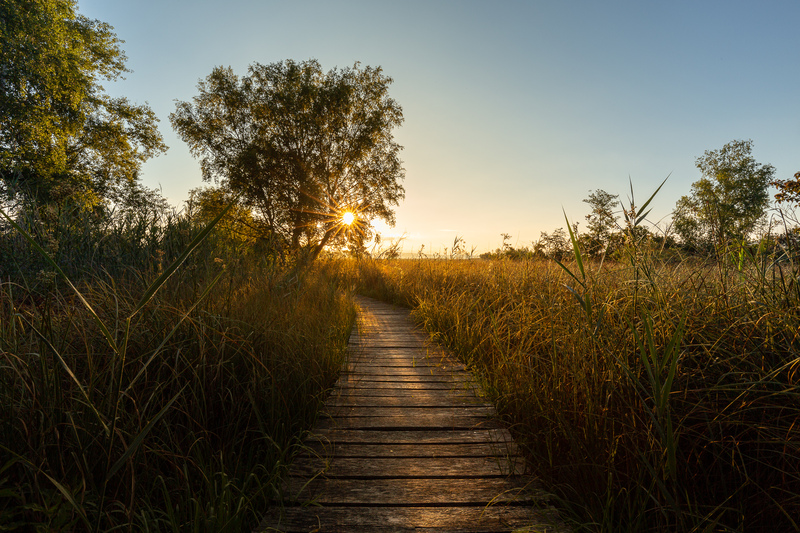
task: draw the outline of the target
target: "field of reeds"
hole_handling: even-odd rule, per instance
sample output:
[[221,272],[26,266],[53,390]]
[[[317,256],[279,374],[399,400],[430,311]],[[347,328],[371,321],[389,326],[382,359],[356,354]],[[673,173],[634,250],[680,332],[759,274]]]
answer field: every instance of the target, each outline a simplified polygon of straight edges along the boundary
[[574,235],[572,260],[408,260],[328,259],[311,266],[231,227],[145,199],[102,219],[85,214],[4,218],[0,230],[0,529],[27,531],[248,531],[257,525],[266,507],[278,499],[283,473],[342,364],[355,309],[346,294],[357,292],[413,308],[417,321],[475,371],[528,456],[531,473],[541,478],[568,523],[577,531],[800,531],[800,284],[793,250],[735,250],[712,259],[683,258],[636,237],[635,231],[615,258],[587,261]]
[[101,219],[77,212],[42,222],[34,212],[2,221],[0,236],[0,493],[0,531],[250,531],[257,525],[267,506],[277,498],[285,468],[300,435],[312,424],[325,390],[333,384],[345,356],[346,341],[354,318],[354,306],[319,267],[309,268],[185,213],[175,214],[161,204],[145,202]]
[[340,283],[364,294],[413,308],[413,314],[438,342],[448,347],[473,369],[524,447],[531,470],[553,494],[553,500],[576,531],[628,532],[663,531],[800,531],[800,290],[797,265],[784,257],[745,250],[713,260],[682,259],[641,242],[630,242],[617,260],[588,261],[577,247],[571,261],[535,260],[352,260],[339,263]]

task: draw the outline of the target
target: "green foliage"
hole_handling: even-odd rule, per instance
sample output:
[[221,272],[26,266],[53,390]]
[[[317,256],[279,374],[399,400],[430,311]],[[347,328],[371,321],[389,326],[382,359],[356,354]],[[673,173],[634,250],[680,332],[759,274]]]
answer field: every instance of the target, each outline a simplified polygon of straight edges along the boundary
[[252,247],[264,233],[260,229],[258,221],[253,217],[252,210],[243,203],[241,199],[225,189],[211,187],[207,188],[197,188],[190,191],[187,205],[193,219],[203,222],[209,222],[224,210],[228,208],[228,215],[217,226],[217,230],[225,235],[223,241],[231,243],[235,242],[244,247]]
[[587,252],[592,255],[600,255],[606,251],[611,239],[611,235],[617,226],[616,222],[618,217],[615,213],[615,209],[618,199],[618,195],[613,195],[601,189],[597,189],[582,201],[586,203],[591,207],[591,212],[585,217],[588,223],[588,236],[590,240]]
[[[129,183],[117,196],[115,203],[109,205],[104,216],[74,208],[48,212],[48,206],[41,208],[34,201],[29,201],[25,209],[19,211],[14,221],[35,239],[53,261],[73,280],[81,280],[102,271],[116,278],[135,276],[140,277],[155,275],[177,258],[191,239],[193,220],[173,211],[158,191],[145,188],[136,183]],[[52,288],[47,280],[55,271],[45,258],[4,219],[0,219],[0,247],[9,253],[0,254],[0,272],[18,282],[27,281],[30,289],[47,291]],[[53,278],[55,284],[61,283]]]
[[769,183],[779,189],[777,194],[776,192],[775,198],[779,203],[800,204],[800,172],[796,172],[793,180],[776,180]]
[[0,5],[0,157],[0,177],[6,198],[22,194],[23,201],[32,198],[47,218],[58,218],[57,209],[67,201],[81,209],[97,209],[121,184],[135,180],[142,162],[166,149],[156,127],[157,118],[148,107],[133,105],[124,98],[111,98],[104,93],[99,80],[114,80],[125,71],[125,57],[110,25],[78,15],[74,0],[1,0]]
[[174,128],[188,145],[193,155],[200,158],[204,179],[220,181],[223,189],[242,194],[269,238],[282,241],[289,249],[309,248],[311,257],[317,256],[326,244],[340,241],[349,230],[340,222],[343,211],[355,212],[360,224],[354,237],[362,240],[369,229],[365,221],[378,217],[394,223],[393,207],[405,194],[399,182],[405,175],[398,155],[401,148],[393,139],[391,131],[403,121],[401,108],[387,93],[392,80],[378,68],[354,66],[324,73],[316,60],[304,62],[287,61],[266,65],[252,64],[247,76],[239,77],[229,68],[218,67],[198,85],[199,94],[190,102],[179,102],[170,119]]
[[763,217],[769,202],[768,187],[776,170],[770,164],[759,165],[751,155],[752,141],[735,140],[718,150],[707,151],[695,162],[703,177],[693,184],[690,195],[681,197],[677,203],[673,218],[675,230],[686,245],[701,249],[715,248],[721,253],[729,243],[745,241]]
[[534,245],[533,251],[537,254],[542,254],[547,257],[559,260],[566,256],[570,252],[569,241],[569,237],[566,231],[562,228],[558,228],[549,233],[541,231],[539,240]]

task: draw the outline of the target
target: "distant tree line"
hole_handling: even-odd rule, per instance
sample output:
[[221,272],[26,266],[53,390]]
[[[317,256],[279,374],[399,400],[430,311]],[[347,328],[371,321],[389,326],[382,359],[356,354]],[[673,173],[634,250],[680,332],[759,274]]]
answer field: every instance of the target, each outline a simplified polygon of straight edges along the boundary
[[[579,233],[577,222],[571,227],[582,252],[586,256],[615,258],[630,240],[658,249],[672,249],[694,255],[719,256],[734,247],[758,246],[774,248],[791,244],[800,236],[792,212],[782,210],[782,232],[771,233],[767,218],[770,201],[768,187],[776,187],[775,201],[780,208],[800,205],[800,171],[794,175],[794,179],[776,180],[773,165],[756,163],[752,155],[752,140],[734,140],[718,150],[707,151],[695,161],[702,177],[692,184],[690,192],[677,201],[670,226],[662,230],[653,230],[643,226],[629,227],[618,222],[625,209],[618,196],[599,189],[590,192],[583,201],[589,205],[590,211],[586,218],[587,230]],[[501,248],[482,254],[482,258],[502,258],[515,260],[548,257],[560,260],[572,253],[572,241],[567,230],[559,227],[550,233],[544,232],[530,246],[514,247],[509,244],[510,235],[502,233],[503,243]]]

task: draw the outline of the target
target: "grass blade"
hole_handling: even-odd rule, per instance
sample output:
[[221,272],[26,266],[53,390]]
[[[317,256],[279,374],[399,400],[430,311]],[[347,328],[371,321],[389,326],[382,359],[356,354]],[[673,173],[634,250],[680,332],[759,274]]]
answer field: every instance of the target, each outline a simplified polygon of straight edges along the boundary
[[150,364],[161,351],[169,340],[176,332],[178,328],[189,315],[206,297],[222,276],[223,272],[220,272],[210,284],[206,288],[189,309],[183,315],[178,321],[172,329],[165,337],[150,357],[144,364],[134,378],[130,382],[126,388],[126,392],[130,390],[149,366]]
[[148,288],[143,295],[136,306],[130,317],[135,316],[148,302],[188,257],[205,239],[217,224],[227,213],[238,200],[238,196],[230,203],[195,237],[183,252]]
[[115,340],[106,326],[83,295],[73,284],[60,267],[36,241],[35,239],[18,224],[6,214],[4,210],[0,207],[0,213],[12,226],[16,231],[20,233],[55,270],[65,281],[89,312],[97,324],[110,347],[116,352],[118,352],[118,348]]
[[128,459],[141,445],[144,439],[154,426],[166,413],[169,409],[188,386],[187,383],[150,421],[134,439],[122,455],[109,470],[106,476],[106,482],[123,466]]
[[38,330],[32,323],[23,317],[21,317],[28,325],[31,329],[48,347],[53,353],[72,381],[76,384],[87,404],[93,412],[103,427],[107,437],[109,433],[109,429],[101,414],[96,408],[90,399],[85,389],[64,359],[56,348],[45,335]]
[[564,215],[573,249],[573,252],[579,269],[581,273],[582,277],[585,282],[586,279],[586,275],[579,245],[575,234],[568,218],[564,210]]
[[[655,197],[666,182],[669,178],[670,174],[665,179],[653,193],[645,202],[639,209],[640,213],[646,210],[647,207]],[[636,218],[634,226],[638,226],[646,217],[650,211],[648,210]],[[633,190],[632,187],[632,182],[631,185],[631,190]]]

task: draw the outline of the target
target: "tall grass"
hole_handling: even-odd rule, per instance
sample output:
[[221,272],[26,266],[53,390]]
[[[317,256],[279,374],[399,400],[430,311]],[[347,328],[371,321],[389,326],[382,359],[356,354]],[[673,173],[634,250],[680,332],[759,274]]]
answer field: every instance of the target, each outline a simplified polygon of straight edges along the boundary
[[437,340],[453,350],[481,376],[502,414],[507,417],[527,451],[531,468],[553,492],[577,531],[800,531],[800,297],[797,264],[775,262],[773,257],[744,252],[719,263],[668,260],[633,231],[620,261],[588,261],[576,246],[573,261],[559,265],[552,261],[450,261],[434,260],[350,261],[339,264],[340,282],[364,293],[415,308],[413,313]]
[[320,268],[299,269],[250,252],[229,237],[210,230],[204,240],[192,241],[202,229],[189,218],[169,213],[140,211],[140,216],[99,227],[70,223],[64,231],[29,222],[45,250],[41,251],[6,224],[2,239],[4,273],[0,290],[0,530],[247,531],[257,525],[266,507],[277,498],[282,474],[300,433],[312,423],[325,390],[331,386],[342,363],[355,309]]

